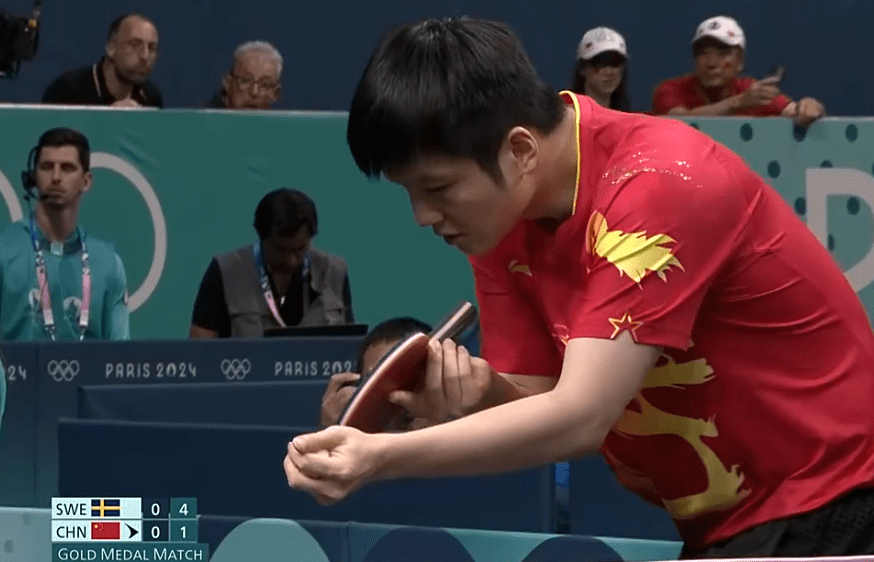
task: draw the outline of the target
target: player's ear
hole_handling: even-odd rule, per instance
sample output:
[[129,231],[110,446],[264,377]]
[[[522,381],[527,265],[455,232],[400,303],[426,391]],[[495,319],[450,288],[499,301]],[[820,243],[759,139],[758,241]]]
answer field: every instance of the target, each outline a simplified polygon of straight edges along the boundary
[[521,175],[529,174],[536,166],[539,153],[539,145],[536,138],[529,129],[522,127],[515,127],[509,131],[506,139],[506,143],[515,162],[517,169]]

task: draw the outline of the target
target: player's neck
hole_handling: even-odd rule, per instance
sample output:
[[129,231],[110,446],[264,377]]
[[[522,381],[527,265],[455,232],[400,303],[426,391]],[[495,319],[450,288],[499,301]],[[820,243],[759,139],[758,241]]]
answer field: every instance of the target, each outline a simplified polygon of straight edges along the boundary
[[538,166],[542,171],[536,186],[534,200],[538,202],[531,213],[538,219],[563,221],[573,214],[577,182],[578,151],[576,131],[578,124],[573,106],[566,106],[564,117],[558,127],[541,142],[542,161]]
[[132,94],[133,90],[133,85],[129,83],[120,80],[113,64],[107,58],[103,62],[103,71],[106,87],[115,100],[120,100],[129,98]]
[[36,209],[36,221],[41,231],[49,241],[62,243],[67,241],[76,229],[78,218],[78,207],[48,208],[43,204],[39,204]]

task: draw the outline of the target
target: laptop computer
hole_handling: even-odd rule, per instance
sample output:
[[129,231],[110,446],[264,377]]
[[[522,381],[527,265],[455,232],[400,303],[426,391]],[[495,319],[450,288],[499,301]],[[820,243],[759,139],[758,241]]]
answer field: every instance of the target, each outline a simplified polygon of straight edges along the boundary
[[303,326],[292,326],[267,329],[264,333],[264,337],[320,337],[343,336],[363,336],[367,334],[369,326],[368,324],[343,324],[339,325]]

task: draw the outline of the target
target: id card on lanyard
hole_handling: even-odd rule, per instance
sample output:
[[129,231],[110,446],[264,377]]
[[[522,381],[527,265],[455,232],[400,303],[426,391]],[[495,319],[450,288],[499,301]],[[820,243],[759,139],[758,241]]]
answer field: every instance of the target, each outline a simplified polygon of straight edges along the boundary
[[[268,275],[262,257],[260,240],[253,243],[253,251],[255,266],[259,274],[260,287],[272,315],[280,327],[287,327],[279,312],[273,293]],[[309,253],[304,259],[302,275],[304,290],[304,295],[308,294],[307,288],[309,269]]]
[[[56,330],[52,306],[45,259],[41,245],[37,239],[33,216],[30,216],[30,233],[35,253],[35,266],[40,304],[43,316],[45,332],[52,341],[56,340]],[[77,227],[81,248],[82,270],[82,291],[81,306],[79,318],[79,340],[83,341],[89,324],[92,279],[89,258],[83,230]]]

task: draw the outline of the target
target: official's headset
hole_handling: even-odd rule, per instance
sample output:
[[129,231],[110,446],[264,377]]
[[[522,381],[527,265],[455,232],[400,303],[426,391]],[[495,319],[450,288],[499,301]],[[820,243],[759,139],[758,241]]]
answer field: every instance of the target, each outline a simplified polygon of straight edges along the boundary
[[28,156],[26,169],[21,174],[21,179],[25,194],[24,198],[28,201],[38,199],[38,196],[33,192],[37,185],[35,168],[36,164],[35,159],[40,147],[38,146],[32,148]]

